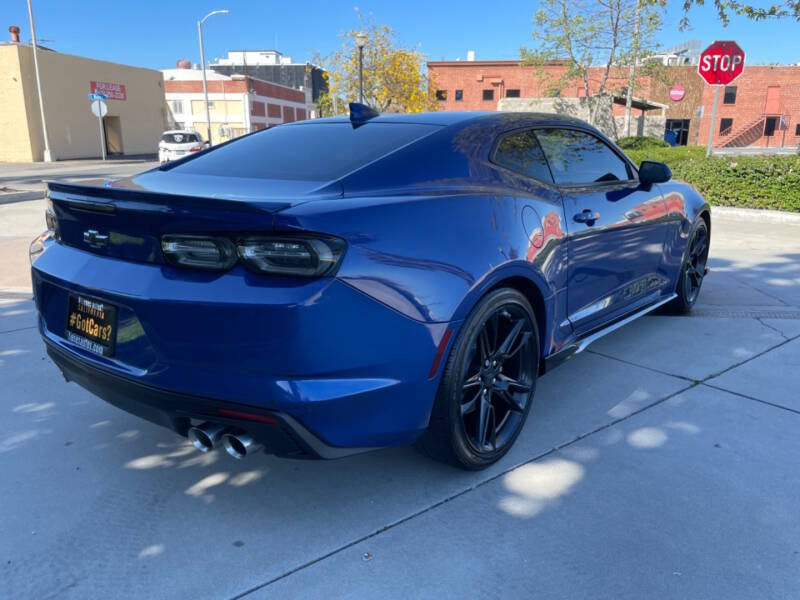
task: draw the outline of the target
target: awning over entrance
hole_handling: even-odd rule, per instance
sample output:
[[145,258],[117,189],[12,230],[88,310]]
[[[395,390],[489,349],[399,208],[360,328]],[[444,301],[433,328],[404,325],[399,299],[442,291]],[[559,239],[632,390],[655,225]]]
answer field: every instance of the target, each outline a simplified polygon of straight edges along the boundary
[[[632,99],[632,108],[639,110],[643,112],[654,110],[661,110],[662,116],[666,114],[667,105],[643,99],[644,98],[638,98],[634,96]],[[625,106],[626,104],[626,96],[613,95],[612,98],[613,103]]]

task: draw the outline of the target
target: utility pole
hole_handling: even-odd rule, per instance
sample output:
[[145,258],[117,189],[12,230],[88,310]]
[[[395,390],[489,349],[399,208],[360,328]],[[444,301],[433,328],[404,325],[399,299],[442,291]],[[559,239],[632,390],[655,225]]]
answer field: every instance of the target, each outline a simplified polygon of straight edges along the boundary
[[46,122],[43,99],[41,81],[38,60],[37,44],[35,32],[35,28],[31,0],[27,1],[31,30],[35,73],[41,118],[44,142],[44,149],[43,158],[44,162],[52,162],[52,158]]

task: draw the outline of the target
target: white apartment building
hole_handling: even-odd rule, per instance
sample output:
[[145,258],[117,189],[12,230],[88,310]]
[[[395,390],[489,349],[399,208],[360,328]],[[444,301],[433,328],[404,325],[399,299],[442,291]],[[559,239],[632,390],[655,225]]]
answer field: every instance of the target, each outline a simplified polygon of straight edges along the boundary
[[[213,143],[218,143],[246,133],[284,123],[309,118],[305,95],[302,91],[242,75],[227,76],[207,69],[206,74],[211,125],[211,139]],[[209,138],[201,70],[189,68],[188,61],[179,61],[179,68],[163,70],[165,98],[167,105],[167,114],[170,126],[179,129],[194,129],[205,139]]]

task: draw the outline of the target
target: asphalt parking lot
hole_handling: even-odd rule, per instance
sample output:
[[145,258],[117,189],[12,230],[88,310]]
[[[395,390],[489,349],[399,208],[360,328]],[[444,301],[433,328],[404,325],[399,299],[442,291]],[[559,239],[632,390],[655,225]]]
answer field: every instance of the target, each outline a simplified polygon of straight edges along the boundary
[[[0,598],[378,598],[385,597],[797,598],[800,587],[800,435],[800,225],[720,218],[714,215],[709,273],[693,316],[648,316],[596,343],[590,349],[540,380],[533,410],[517,444],[503,461],[482,473],[466,473],[428,461],[407,448],[389,449],[331,462],[290,461],[260,455],[238,462],[219,452],[199,454],[182,438],[113,408],[60,377],[39,340],[24,273],[3,268],[0,301],[0,530]],[[23,203],[0,208],[0,239],[12,239],[8,226],[38,228],[31,220],[40,207]],[[4,257],[21,246],[18,236],[1,249]]]

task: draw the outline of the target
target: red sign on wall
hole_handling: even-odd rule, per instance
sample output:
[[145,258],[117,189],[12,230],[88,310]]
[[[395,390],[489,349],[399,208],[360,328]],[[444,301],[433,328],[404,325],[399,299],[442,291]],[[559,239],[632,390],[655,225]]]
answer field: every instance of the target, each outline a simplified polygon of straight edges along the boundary
[[735,41],[715,41],[701,53],[698,65],[698,73],[711,85],[728,85],[743,72],[745,54]]
[[91,81],[90,84],[92,94],[98,92],[106,95],[108,99],[126,101],[126,89],[124,84],[119,84],[115,83]]
[[685,94],[685,89],[681,84],[676,84],[670,89],[669,93],[670,99],[676,102],[680,101],[684,98]]

